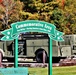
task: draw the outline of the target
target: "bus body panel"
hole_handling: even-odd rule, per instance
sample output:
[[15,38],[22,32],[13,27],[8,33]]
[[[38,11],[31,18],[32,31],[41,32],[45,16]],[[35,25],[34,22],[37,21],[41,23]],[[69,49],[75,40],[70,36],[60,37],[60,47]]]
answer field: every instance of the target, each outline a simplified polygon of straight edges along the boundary
[[[37,49],[38,50],[40,48],[44,49],[47,53],[49,57],[49,38],[44,37],[46,36],[42,37],[41,35],[36,37],[35,35],[35,38],[33,34],[31,38],[31,35],[27,37],[25,33],[25,36],[24,34],[25,38],[23,37],[21,40],[19,38],[19,51],[20,51],[24,52],[20,55],[30,57],[35,57],[35,53]],[[53,52],[52,55],[54,57],[65,57],[69,56],[76,55],[76,35],[65,35],[63,36],[64,40],[63,42],[53,41],[51,42],[53,42],[52,47],[53,50],[51,51]],[[6,56],[11,57],[9,56],[14,56],[14,41],[9,42],[11,41],[0,41],[0,48],[4,51],[5,55]]]

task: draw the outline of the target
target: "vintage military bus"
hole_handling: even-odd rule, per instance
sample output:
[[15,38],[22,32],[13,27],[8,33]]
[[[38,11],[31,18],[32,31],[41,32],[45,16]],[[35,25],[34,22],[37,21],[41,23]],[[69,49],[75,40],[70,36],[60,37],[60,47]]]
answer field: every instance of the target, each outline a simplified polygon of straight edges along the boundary
[[[49,38],[47,34],[39,33],[32,33],[34,34],[26,33],[20,33],[18,40],[19,44],[18,48],[19,52],[18,51],[19,57],[22,57],[35,58],[37,62],[43,62],[43,52],[45,53],[45,57],[44,57],[46,62],[48,62],[49,54]],[[61,58],[63,59],[69,56],[72,57],[70,56],[76,55],[76,35],[65,35],[63,36],[64,40],[63,42],[53,41],[52,48],[53,46],[53,51],[52,49],[53,55],[53,62],[58,62]],[[12,41],[1,41],[0,39],[0,52],[2,52],[3,59],[4,58],[5,58],[9,60],[9,61],[13,61],[10,59],[14,58],[14,40]],[[0,38],[4,35],[0,34]]]

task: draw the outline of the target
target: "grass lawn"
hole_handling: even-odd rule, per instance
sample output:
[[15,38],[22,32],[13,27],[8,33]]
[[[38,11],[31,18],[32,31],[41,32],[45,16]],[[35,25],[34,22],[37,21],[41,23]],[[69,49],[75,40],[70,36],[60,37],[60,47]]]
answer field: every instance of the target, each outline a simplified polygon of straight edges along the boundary
[[[53,67],[53,73],[52,71],[53,74],[51,75],[76,75],[76,66],[70,66],[66,67]],[[29,72],[29,75],[48,75],[48,68],[28,68]],[[1,73],[0,75],[2,75]]]
[[[53,74],[51,75],[76,75],[76,66],[70,66],[66,67],[53,67],[53,73],[52,71]],[[29,68],[29,71],[30,75],[36,74],[37,75],[48,75],[48,68]]]
[[53,75],[76,75],[76,66],[69,66],[67,67],[53,67]]
[[48,75],[48,68],[29,68],[29,75]]

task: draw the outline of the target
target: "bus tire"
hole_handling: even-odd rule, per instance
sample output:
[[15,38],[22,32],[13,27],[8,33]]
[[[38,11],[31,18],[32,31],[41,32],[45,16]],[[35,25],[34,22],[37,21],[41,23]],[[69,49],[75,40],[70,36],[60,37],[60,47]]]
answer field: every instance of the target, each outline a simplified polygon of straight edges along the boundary
[[45,51],[45,55],[44,59],[45,57],[45,62],[47,62],[47,54],[45,50],[43,49],[41,49],[35,53],[35,55],[36,61],[42,63],[43,61],[43,51]]

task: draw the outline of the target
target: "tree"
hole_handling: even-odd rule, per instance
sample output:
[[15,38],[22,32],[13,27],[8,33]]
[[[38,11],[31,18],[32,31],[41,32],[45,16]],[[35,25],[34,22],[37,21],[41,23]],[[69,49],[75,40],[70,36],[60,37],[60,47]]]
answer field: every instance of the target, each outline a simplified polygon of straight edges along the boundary
[[63,22],[64,20],[63,16],[62,9],[59,8],[59,2],[58,2],[54,0],[45,0],[47,1],[43,0],[31,0],[25,1],[23,0],[24,6],[25,4],[23,11],[21,11],[21,15],[23,19],[23,20],[32,19],[44,21],[55,24],[58,30],[63,31],[63,27],[65,26],[62,27],[63,24],[64,26]]
[[[66,34],[71,34],[76,33],[75,26],[76,28],[75,23],[76,25],[76,10],[75,12],[76,8],[76,0],[71,1],[73,0],[18,0],[14,2],[14,1],[12,0],[8,1],[10,2],[6,2],[9,0],[6,0],[5,6],[4,4],[1,0],[0,5],[0,15],[1,13],[0,18],[0,26],[2,26],[6,27],[3,29],[8,28],[9,28],[11,23],[19,21],[29,20],[33,19],[31,20],[39,20],[48,22],[50,23],[54,23],[52,24],[56,25],[57,29],[64,32]],[[9,4],[8,9],[6,12],[6,6],[10,3],[10,6]],[[13,1],[13,2],[9,3],[11,2],[10,1]],[[5,26],[3,25],[7,25]],[[7,15],[8,13],[8,16]],[[8,21],[7,19],[8,18]]]
[[0,5],[0,10],[1,8],[0,13],[0,26],[2,30],[4,30],[8,28],[10,28],[10,24],[19,20],[19,13],[18,13],[22,7],[21,7],[17,7],[20,6],[17,4],[21,4],[20,5],[21,6],[22,6],[22,3],[19,2],[21,1],[15,1],[14,3],[14,0],[5,0],[7,1],[3,0]]
[[1,18],[0,16],[0,21],[2,24],[2,28],[4,29],[8,28],[8,26],[9,14],[10,14],[12,9],[14,5],[14,4],[13,0],[5,0],[7,1],[3,0],[2,1],[0,5],[1,7],[0,8],[4,10],[1,10],[0,12]]
[[[76,0],[73,0],[73,1],[72,0],[66,0],[65,7],[63,11],[63,13],[65,18],[64,23],[65,22],[65,25],[69,31],[69,34],[75,34],[76,33],[76,29],[75,29],[76,28],[76,25],[75,24],[76,24],[76,11],[75,11],[76,10]],[[66,31],[67,32],[67,31]],[[66,34],[67,34],[67,33]]]

